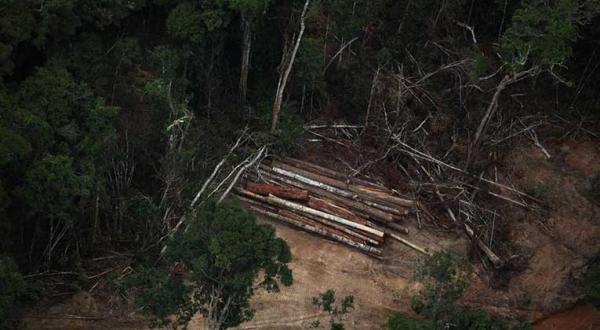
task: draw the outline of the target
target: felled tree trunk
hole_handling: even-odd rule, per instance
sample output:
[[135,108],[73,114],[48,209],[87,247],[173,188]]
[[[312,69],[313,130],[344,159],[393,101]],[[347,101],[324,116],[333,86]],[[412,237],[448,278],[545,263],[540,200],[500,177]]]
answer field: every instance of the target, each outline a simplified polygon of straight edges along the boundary
[[305,190],[293,188],[288,188],[270,184],[262,183],[256,183],[250,182],[246,184],[246,189],[254,193],[265,196],[272,194],[278,197],[288,199],[302,201],[309,201],[309,192]]
[[240,78],[239,86],[240,92],[240,101],[242,105],[246,105],[247,95],[247,83],[249,71],[250,61],[251,48],[252,44],[252,35],[250,18],[244,13],[242,13],[241,20],[241,25],[243,33],[242,44],[242,56]]
[[[282,72],[279,78],[272,113],[272,119],[271,132],[275,132],[277,127],[280,112],[283,99],[283,95],[299,48],[305,29],[305,22],[307,10],[311,0],[306,0],[300,19],[300,30],[288,61],[286,59],[288,55],[285,51],[282,57]],[[285,63],[285,70],[283,67]]]

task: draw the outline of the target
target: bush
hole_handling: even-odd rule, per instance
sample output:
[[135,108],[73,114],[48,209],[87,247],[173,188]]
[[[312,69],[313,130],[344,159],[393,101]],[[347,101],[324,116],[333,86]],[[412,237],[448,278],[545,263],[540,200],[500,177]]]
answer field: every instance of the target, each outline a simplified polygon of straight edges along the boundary
[[586,274],[584,282],[584,288],[586,297],[590,302],[596,306],[600,306],[600,257],[596,257],[589,265]]
[[[336,306],[336,299],[335,290],[330,289],[316,297],[313,297],[313,304],[329,314],[330,319],[329,324],[331,330],[343,330],[344,326],[342,322],[343,317],[353,309],[354,309],[354,296],[350,295],[343,298],[340,304]],[[320,328],[320,321],[315,321],[312,325],[313,328]]]
[[17,270],[12,260],[4,256],[0,256],[0,329],[10,329],[17,326],[16,325],[19,313],[19,298],[24,294],[25,288],[25,284],[22,275]]
[[412,308],[417,313],[434,320],[446,320],[454,311],[454,304],[468,287],[472,270],[470,266],[464,258],[452,253],[443,251],[437,252],[431,257],[426,259],[417,267],[416,278],[423,283],[423,288],[417,296],[413,297]]
[[386,329],[391,330],[435,330],[434,322],[427,320],[418,320],[407,318],[403,313],[397,312],[388,317],[386,324]]

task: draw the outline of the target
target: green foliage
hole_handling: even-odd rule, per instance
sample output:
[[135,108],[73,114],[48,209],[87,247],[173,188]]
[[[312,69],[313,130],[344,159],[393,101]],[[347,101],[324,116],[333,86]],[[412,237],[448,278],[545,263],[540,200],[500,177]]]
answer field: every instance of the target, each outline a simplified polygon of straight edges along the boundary
[[167,270],[153,267],[140,267],[135,273],[125,278],[122,284],[123,289],[134,288],[140,288],[134,299],[135,305],[139,308],[155,317],[154,325],[159,326],[164,326],[169,323],[168,318],[181,312],[180,308],[184,308],[187,302],[187,297],[189,294],[189,287],[183,284],[182,279],[171,275]]
[[448,317],[453,311],[455,302],[462,296],[463,292],[467,289],[470,282],[471,268],[465,259],[455,254],[444,251],[440,252],[436,252],[432,257],[426,259],[417,267],[416,278],[423,283],[423,288],[417,296],[413,297],[413,301],[412,306],[416,313],[420,314],[435,320],[442,320]]
[[25,284],[22,276],[16,269],[16,267],[12,261],[8,257],[0,255],[0,329],[10,329],[16,326],[19,314],[19,298],[25,293]]
[[205,32],[202,23],[202,13],[192,2],[183,2],[173,9],[169,15],[166,22],[169,33],[174,37],[179,40],[192,43],[193,44],[198,44],[202,42]]
[[600,202],[600,174],[596,174],[591,178],[590,183],[590,192],[592,199],[598,202]]
[[600,257],[595,257],[590,263],[586,272],[584,283],[585,294],[588,300],[596,306],[600,306]]
[[[313,304],[323,311],[328,313],[330,318],[329,323],[331,330],[343,330],[344,328],[342,321],[343,317],[350,312],[351,309],[354,309],[354,297],[350,295],[344,297],[339,305],[336,305],[336,299],[335,290],[330,289],[316,297],[313,297]],[[320,328],[320,323],[316,320],[311,327],[316,328]]]
[[386,329],[389,330],[435,330],[434,322],[427,320],[418,320],[407,318],[403,313],[397,312],[389,316],[386,322]]
[[57,64],[51,64],[37,70],[35,74],[21,85],[19,98],[22,108],[28,111],[28,117],[23,118],[24,131],[28,132],[38,152],[47,152],[55,154],[64,154],[86,160],[98,159],[106,146],[114,136],[112,121],[116,113],[116,109],[105,105],[103,99],[94,96],[87,85],[77,83],[66,69]]
[[547,197],[549,193],[551,193],[553,189],[551,185],[544,183],[538,182],[534,182],[529,184],[528,184],[525,190],[527,194],[539,199],[543,199]]
[[[270,291],[279,291],[279,282],[287,286],[291,285],[293,280],[291,271],[286,265],[291,259],[289,248],[283,240],[275,237],[274,229],[269,226],[257,224],[254,216],[237,206],[232,205],[218,206],[213,203],[209,203],[188,216],[188,226],[186,230],[181,230],[169,241],[166,256],[169,263],[179,265],[191,273],[191,281],[179,282],[168,275],[166,271],[155,270],[143,273],[143,281],[138,281],[133,284],[141,286],[142,293],[136,300],[140,306],[145,306],[160,319],[176,311],[181,323],[185,324],[197,312],[217,318],[224,312],[222,327],[232,327],[252,318],[253,313],[249,308],[249,301],[254,293],[255,279],[259,273],[264,273],[258,285]],[[164,296],[168,297],[163,302],[157,298]],[[182,283],[185,288],[179,287]]]
[[436,329],[477,330],[496,330],[521,329],[529,329],[527,324],[519,325],[515,327],[504,321],[490,317],[485,311],[465,309],[455,305],[457,301],[468,287],[472,271],[470,266],[464,258],[452,253],[442,251],[436,253],[432,256],[423,260],[417,269],[416,278],[422,282],[423,287],[417,296],[413,297],[412,307],[415,312],[426,319],[416,320],[409,319],[401,313],[394,313],[388,319],[386,325],[389,330],[401,329],[430,330]]
[[276,132],[275,133],[275,141],[274,150],[283,155],[290,154],[299,147],[300,147],[301,139],[304,133],[304,123],[300,116],[296,113],[291,111],[285,111],[285,108],[280,115],[280,121]]
[[490,317],[485,311],[479,310],[457,309],[448,319],[442,322],[426,319],[417,320],[408,318],[403,314],[399,312],[395,313],[388,317],[386,324],[386,329],[391,330],[446,330],[450,329],[463,330],[507,330],[511,329],[516,330],[530,330],[533,328],[527,323],[518,323],[512,324],[508,322]]
[[90,176],[79,175],[73,166],[73,160],[65,156],[49,156],[38,161],[34,162],[25,175],[25,185],[20,192],[32,214],[39,216],[66,221],[72,221],[73,214],[77,212],[77,206],[76,199],[81,199],[89,196],[92,182]]
[[524,2],[523,6],[516,10],[512,18],[512,23],[502,36],[501,47],[505,54],[505,61],[515,66],[543,65],[550,66],[563,64],[572,55],[572,46],[577,37],[578,29],[582,24],[587,24],[590,20],[600,9],[600,4],[593,1],[586,1],[582,6],[582,1],[574,0],[559,0],[553,1],[535,0]]
[[222,3],[227,3],[231,9],[243,13],[259,13],[265,11],[271,3],[271,0],[216,0]]

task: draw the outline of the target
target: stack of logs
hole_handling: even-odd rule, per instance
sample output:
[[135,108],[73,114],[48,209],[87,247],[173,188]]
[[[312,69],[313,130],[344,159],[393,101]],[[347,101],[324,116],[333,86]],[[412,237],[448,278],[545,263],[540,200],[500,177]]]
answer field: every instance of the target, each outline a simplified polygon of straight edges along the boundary
[[287,223],[302,229],[351,246],[373,256],[381,256],[383,244],[386,237],[391,237],[427,254],[427,252],[398,236],[399,233],[408,234],[408,229],[399,223],[416,206],[416,202],[397,196],[390,190],[378,184],[355,178],[349,178],[339,172],[310,163],[290,158],[279,161],[263,161],[257,172],[247,175],[247,180],[235,191],[243,204],[255,213]]

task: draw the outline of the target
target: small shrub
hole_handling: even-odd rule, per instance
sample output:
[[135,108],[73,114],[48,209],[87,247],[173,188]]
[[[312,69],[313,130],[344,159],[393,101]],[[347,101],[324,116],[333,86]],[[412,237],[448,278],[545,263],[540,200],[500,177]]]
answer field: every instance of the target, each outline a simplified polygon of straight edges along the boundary
[[17,326],[17,321],[19,313],[19,298],[25,293],[25,284],[22,276],[16,269],[16,267],[9,257],[0,256],[0,329],[11,329]]
[[538,199],[542,199],[546,198],[553,189],[550,185],[543,183],[536,183],[529,184],[525,191],[528,194]]
[[[342,319],[350,310],[354,308],[354,297],[351,295],[344,297],[339,305],[335,304],[336,300],[335,291],[330,289],[316,297],[313,297],[313,304],[329,314],[330,318],[329,323],[331,330],[343,330],[344,326],[342,323]],[[320,324],[319,320],[312,323],[312,328],[320,328]]]
[[386,324],[386,329],[389,330],[435,330],[434,322],[427,320],[418,320],[407,318],[403,313],[397,312],[388,317]]
[[590,181],[590,193],[593,200],[597,202],[600,202],[600,174],[595,174]]
[[590,264],[587,269],[585,278],[584,283],[584,291],[587,299],[595,306],[600,307],[600,256],[594,259]]
[[416,278],[423,283],[423,288],[417,296],[413,297],[412,308],[416,313],[435,320],[443,320],[449,317],[454,311],[454,304],[462,295],[469,285],[470,277],[472,271],[470,266],[464,258],[458,255],[444,251],[440,252],[436,252],[432,257],[426,259],[417,267]]

